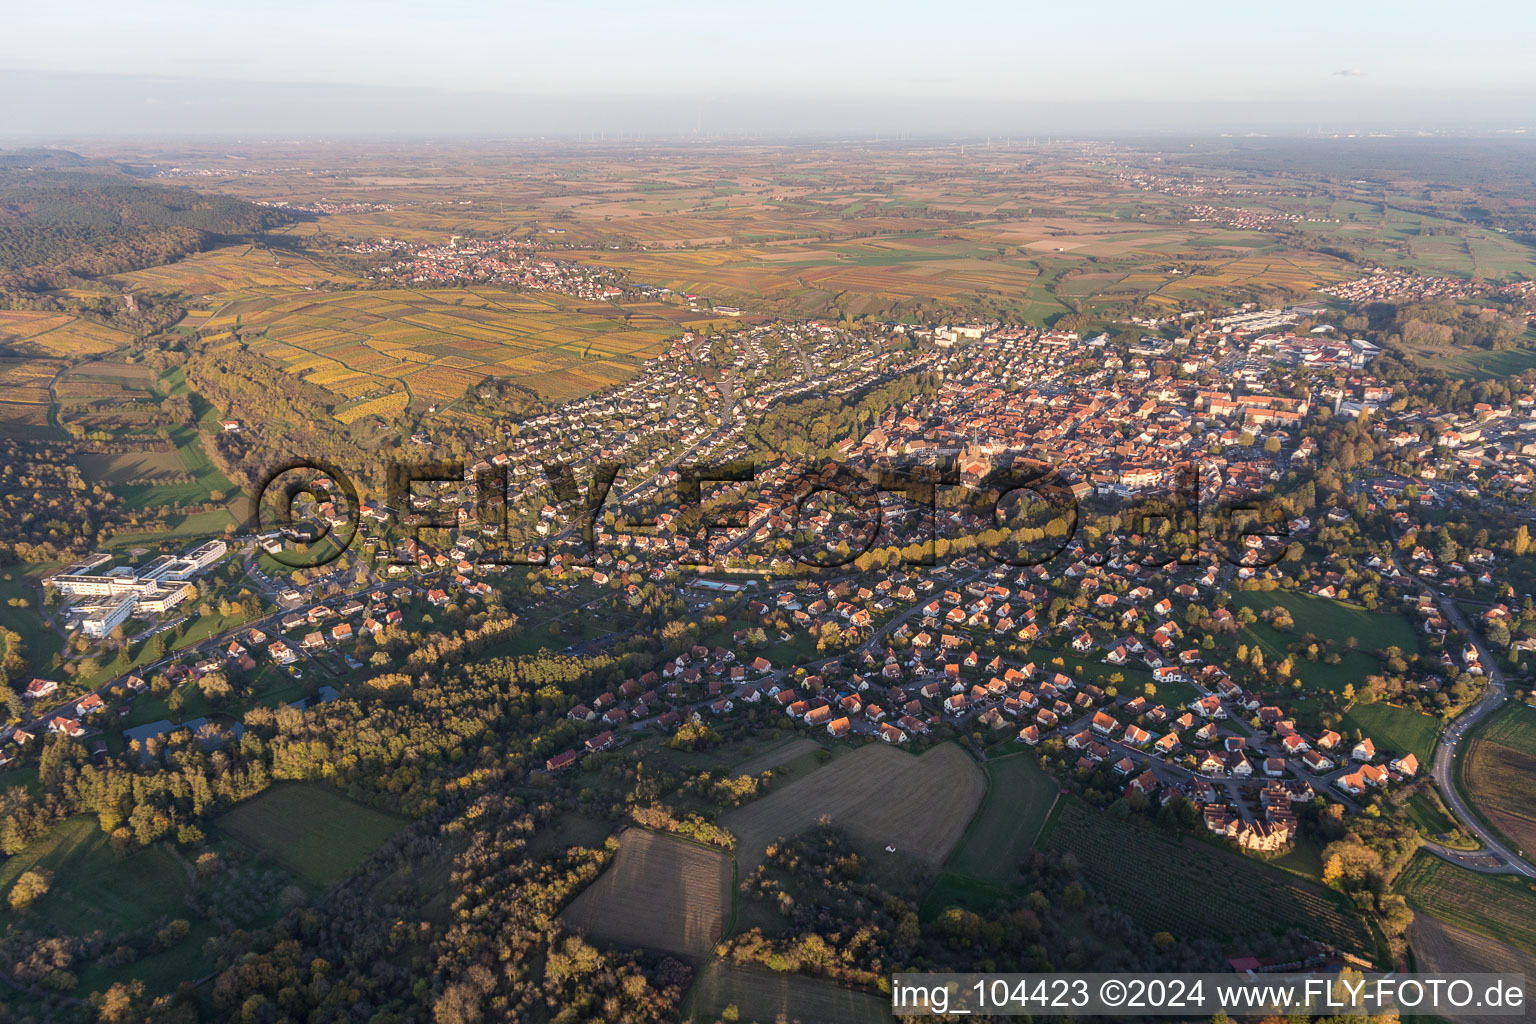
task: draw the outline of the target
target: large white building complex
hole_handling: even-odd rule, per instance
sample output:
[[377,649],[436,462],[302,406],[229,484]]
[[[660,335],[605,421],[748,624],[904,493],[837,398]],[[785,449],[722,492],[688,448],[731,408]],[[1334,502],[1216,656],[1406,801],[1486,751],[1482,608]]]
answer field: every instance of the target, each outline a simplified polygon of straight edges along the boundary
[[141,567],[113,566],[111,555],[99,553],[66,568],[45,581],[72,604],[66,612],[71,627],[80,629],[88,636],[100,639],[133,616],[162,614],[174,608],[193,592],[187,581],[221,559],[229,550],[223,541],[215,539],[179,556],[161,555]]

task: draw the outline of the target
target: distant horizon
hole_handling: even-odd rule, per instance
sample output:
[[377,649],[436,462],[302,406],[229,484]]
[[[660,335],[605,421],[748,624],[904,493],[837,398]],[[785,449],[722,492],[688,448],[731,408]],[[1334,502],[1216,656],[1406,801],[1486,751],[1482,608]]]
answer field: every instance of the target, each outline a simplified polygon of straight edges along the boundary
[[0,115],[0,139],[251,137],[301,138],[592,139],[612,141],[618,136],[647,140],[744,138],[790,140],[1014,140],[1040,136],[1082,139],[1173,136],[1198,137],[1458,136],[1516,137],[1536,134],[1536,100],[1511,99],[1477,106],[1452,99],[1418,102],[1409,110],[1385,101],[1301,104],[1263,101],[976,101],[938,97],[891,105],[863,98],[730,98],[569,96],[560,98],[413,87],[382,88],[321,83],[210,80],[165,76],[0,70],[0,89],[14,99]]

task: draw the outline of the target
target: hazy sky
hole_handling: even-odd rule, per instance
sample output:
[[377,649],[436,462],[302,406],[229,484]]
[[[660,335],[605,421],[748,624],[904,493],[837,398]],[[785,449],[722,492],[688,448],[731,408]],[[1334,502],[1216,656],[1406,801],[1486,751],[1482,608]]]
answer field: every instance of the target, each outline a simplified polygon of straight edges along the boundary
[[700,123],[715,131],[1015,131],[1127,125],[1144,118],[1179,126],[1363,121],[1436,124],[1521,121],[1536,107],[1536,61],[1530,57],[1536,6],[1528,3],[1384,4],[1302,0],[1288,4],[1095,2],[1024,3],[786,2],[755,4],[662,0],[645,4],[562,0],[534,5],[466,0],[440,7],[414,0],[209,3],[203,0],[78,0],[69,4],[26,3],[6,11],[0,49],[0,134],[89,131],[343,131],[683,131]]

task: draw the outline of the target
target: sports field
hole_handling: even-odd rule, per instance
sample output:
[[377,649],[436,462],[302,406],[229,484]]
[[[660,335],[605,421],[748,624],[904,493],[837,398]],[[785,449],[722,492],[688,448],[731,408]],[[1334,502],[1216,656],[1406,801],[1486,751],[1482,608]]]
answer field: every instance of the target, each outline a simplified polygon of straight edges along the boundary
[[619,836],[620,850],[607,870],[566,908],[561,917],[568,927],[595,940],[626,948],[640,947],[672,953],[698,961],[708,954],[724,930],[730,903],[731,863],[726,853],[677,837],[631,827]]
[[305,882],[321,888],[342,877],[405,824],[402,818],[361,805],[321,785],[306,783],[279,784],[224,813],[215,822],[216,831],[252,849],[264,852]]
[[985,774],[959,746],[947,742],[918,757],[883,745],[867,745],[722,816],[720,823],[737,837],[738,872],[744,876],[761,863],[767,845],[781,837],[798,834],[824,816],[858,840],[882,846],[894,845],[899,851],[931,865],[940,865],[956,845],[986,791]]

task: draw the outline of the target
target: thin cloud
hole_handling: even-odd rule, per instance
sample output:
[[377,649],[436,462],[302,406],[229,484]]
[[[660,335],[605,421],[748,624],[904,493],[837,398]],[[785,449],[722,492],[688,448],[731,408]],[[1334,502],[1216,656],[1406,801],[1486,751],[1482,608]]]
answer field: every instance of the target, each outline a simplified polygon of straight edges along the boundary
[[1363,77],[1367,75],[1367,71],[1357,68],[1340,69],[1331,74],[1335,77],[1344,77],[1348,78],[1359,77]]

